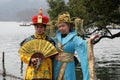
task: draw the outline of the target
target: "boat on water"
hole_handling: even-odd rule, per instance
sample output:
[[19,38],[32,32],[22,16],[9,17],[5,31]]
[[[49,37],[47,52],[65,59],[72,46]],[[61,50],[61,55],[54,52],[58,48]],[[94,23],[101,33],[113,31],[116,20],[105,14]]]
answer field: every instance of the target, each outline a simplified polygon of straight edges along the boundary
[[18,25],[21,26],[31,26],[31,23],[29,22],[22,22]]

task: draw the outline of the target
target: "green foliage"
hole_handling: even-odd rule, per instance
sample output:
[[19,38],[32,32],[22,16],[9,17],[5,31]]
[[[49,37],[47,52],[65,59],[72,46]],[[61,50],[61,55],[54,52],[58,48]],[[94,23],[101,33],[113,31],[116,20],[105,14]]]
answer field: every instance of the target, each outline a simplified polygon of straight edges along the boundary
[[[89,16],[91,16],[91,19],[93,23],[96,23],[96,26],[100,27],[108,25],[111,23],[119,24],[120,23],[120,19],[118,19],[113,15],[120,15],[120,9],[119,11],[120,1],[118,0],[83,0],[84,2],[83,3],[85,7],[86,5],[86,10],[88,14],[89,12]],[[114,22],[117,21],[116,23]]]
[[48,11],[49,14],[51,19],[54,20],[56,19],[59,13],[67,11],[70,13],[71,17],[78,17],[82,19],[84,19],[84,26],[91,27],[91,26],[100,27],[106,27],[104,26],[108,25],[112,23],[116,24],[120,24],[120,0],[69,0],[69,1],[66,5],[64,1],[65,0],[48,0],[49,5],[50,9]]
[[67,7],[64,1],[65,0],[47,0],[48,4],[49,2],[49,7],[50,7],[48,11],[48,13],[50,17],[51,20],[55,20],[57,17],[59,13],[67,11]]

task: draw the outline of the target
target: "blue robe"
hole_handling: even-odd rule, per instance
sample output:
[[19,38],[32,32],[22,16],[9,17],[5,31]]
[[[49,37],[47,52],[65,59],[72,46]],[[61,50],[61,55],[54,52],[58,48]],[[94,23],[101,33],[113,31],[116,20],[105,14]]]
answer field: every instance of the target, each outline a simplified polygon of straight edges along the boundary
[[[57,31],[55,39],[54,39],[57,44],[58,40],[62,46],[63,44],[63,48],[64,52],[69,53],[70,53],[74,54],[76,50],[79,60],[80,58],[80,62],[82,70],[83,76],[83,80],[90,80],[89,70],[88,63],[88,53],[87,46],[87,42],[88,41],[84,40],[78,36],[77,35],[77,34],[74,30],[70,32],[67,36],[63,38],[61,37],[61,33],[58,31]],[[64,73],[63,80],[76,80],[75,64],[74,60],[73,62],[68,62],[65,69]],[[53,73],[53,79],[56,80],[57,80],[59,72],[60,67],[62,63],[61,61],[55,60],[54,60],[53,64],[54,68]],[[58,47],[56,44],[56,48]]]

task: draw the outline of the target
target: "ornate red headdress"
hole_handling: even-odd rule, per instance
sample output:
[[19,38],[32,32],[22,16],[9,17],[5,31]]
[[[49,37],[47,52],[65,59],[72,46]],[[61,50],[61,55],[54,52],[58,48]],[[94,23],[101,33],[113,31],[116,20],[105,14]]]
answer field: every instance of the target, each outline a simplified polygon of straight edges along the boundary
[[40,10],[39,14],[32,17],[32,22],[33,26],[35,24],[43,24],[47,25],[49,20],[47,16],[43,16],[42,13],[42,8],[40,8]]

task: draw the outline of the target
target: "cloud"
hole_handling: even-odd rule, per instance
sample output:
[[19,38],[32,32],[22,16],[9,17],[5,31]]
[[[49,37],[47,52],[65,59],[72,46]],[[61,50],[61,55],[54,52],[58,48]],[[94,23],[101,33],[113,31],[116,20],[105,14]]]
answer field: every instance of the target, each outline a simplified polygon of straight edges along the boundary
[[[16,14],[23,12],[25,13],[25,11],[31,10],[35,9],[33,10],[39,10],[40,7],[44,8],[42,9],[47,9],[48,7],[46,0],[0,0],[0,15],[1,13],[0,17],[0,21],[4,21],[9,20],[7,21],[12,20],[18,20],[18,15]],[[30,14],[27,15],[29,16],[32,14],[28,15]]]
[[13,0],[0,0],[0,3],[5,3]]

